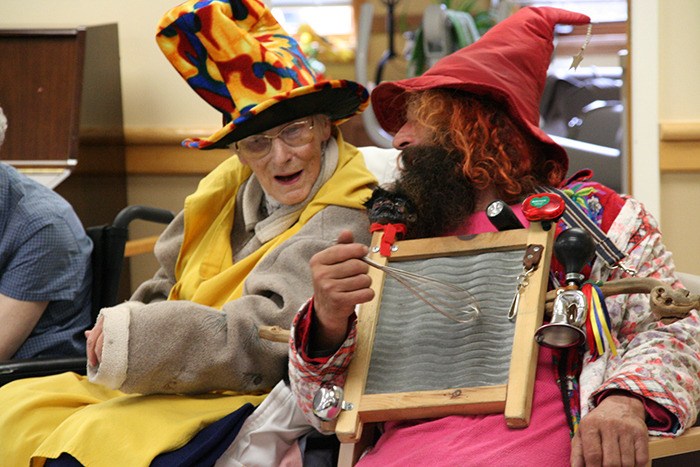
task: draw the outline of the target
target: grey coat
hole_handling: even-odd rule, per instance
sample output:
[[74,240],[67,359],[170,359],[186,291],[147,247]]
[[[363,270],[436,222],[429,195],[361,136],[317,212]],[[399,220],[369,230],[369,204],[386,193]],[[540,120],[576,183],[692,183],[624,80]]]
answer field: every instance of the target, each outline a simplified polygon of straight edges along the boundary
[[[188,301],[165,301],[175,281],[174,270],[184,233],[184,213],[180,213],[164,232],[156,244],[155,253],[161,267],[154,277],[140,286],[129,301],[102,311],[104,327],[104,346],[100,366],[87,368],[90,380],[124,392],[151,393],[198,393],[221,389],[247,392],[271,389],[286,374],[288,345],[258,338],[259,326],[278,326],[288,329],[297,310],[313,293],[308,262],[314,254],[332,244],[342,229],[353,231],[357,242],[370,243],[367,215],[360,210],[331,206],[318,213],[292,237],[261,260],[245,280],[243,296],[226,304],[219,310]],[[283,207],[266,216],[257,191],[240,188],[231,239],[235,260],[258,248],[263,233],[255,229],[256,224],[275,224],[275,217],[290,217]],[[327,152],[325,162],[330,164],[330,174],[336,165]],[[249,222],[257,214],[258,222]]]

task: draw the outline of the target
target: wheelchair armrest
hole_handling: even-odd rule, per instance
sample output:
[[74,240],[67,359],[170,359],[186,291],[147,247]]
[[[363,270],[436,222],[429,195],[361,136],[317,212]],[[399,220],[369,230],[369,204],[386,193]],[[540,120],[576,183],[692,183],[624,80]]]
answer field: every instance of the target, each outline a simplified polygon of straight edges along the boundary
[[17,379],[24,378],[51,375],[70,371],[85,375],[87,362],[85,357],[72,357],[70,358],[41,358],[0,361],[0,386]]
[[137,219],[164,224],[170,223],[173,219],[174,215],[171,211],[164,209],[149,206],[137,205],[131,205],[123,209],[118,213],[113,222],[113,227],[123,229],[127,228],[130,222]]

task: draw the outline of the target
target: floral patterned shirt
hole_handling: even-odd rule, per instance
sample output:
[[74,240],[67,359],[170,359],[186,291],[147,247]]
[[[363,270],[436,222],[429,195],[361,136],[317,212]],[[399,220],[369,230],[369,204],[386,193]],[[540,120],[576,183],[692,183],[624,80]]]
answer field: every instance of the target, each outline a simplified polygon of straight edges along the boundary
[[[580,378],[580,397],[581,417],[593,409],[601,396],[612,389],[629,391],[648,401],[667,410],[674,417],[672,423],[661,425],[649,424],[651,435],[679,435],[696,421],[697,404],[700,400],[700,324],[697,310],[692,311],[688,317],[667,325],[656,320],[650,310],[649,296],[645,294],[614,295],[605,300],[611,320],[611,330],[617,349],[617,356],[612,356],[609,350],[595,359],[586,348]],[[670,253],[663,244],[657,222],[636,199],[620,195],[602,185],[578,178],[564,187],[565,193],[582,207],[587,214],[627,256],[622,262],[625,268],[611,268],[598,258],[584,271],[591,281],[605,281],[627,277],[633,269],[638,277],[650,277],[664,281],[675,288],[683,286],[674,274],[675,267]],[[355,346],[356,328],[354,322],[346,340],[334,354],[327,358],[309,358],[302,347],[308,330],[305,324],[313,306],[310,300],[299,312],[294,322],[290,352],[290,379],[299,404],[310,422],[319,430],[329,432],[333,426],[321,423],[313,414],[311,404],[316,390],[323,384],[344,385],[347,369]],[[552,270],[555,276],[563,277],[561,267],[553,258]]]

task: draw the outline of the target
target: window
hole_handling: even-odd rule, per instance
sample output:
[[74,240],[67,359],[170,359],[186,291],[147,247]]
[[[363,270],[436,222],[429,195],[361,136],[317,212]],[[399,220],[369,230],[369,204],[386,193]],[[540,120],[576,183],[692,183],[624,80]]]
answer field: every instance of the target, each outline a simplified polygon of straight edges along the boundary
[[352,0],[268,0],[271,5],[272,13],[288,33],[296,36],[305,23],[318,35],[329,38],[341,38],[346,40],[352,38],[354,43],[354,29]]
[[334,63],[350,63],[354,58],[354,51],[356,44],[354,20],[353,0],[265,0],[270,6],[272,13],[285,30],[297,39],[302,50],[312,61],[312,65],[321,73],[325,72],[325,64]]
[[560,8],[585,14],[591,18],[593,23],[626,22],[627,18],[627,0],[579,0],[575,1],[543,0],[511,0],[507,2],[513,4],[520,6],[548,6]]

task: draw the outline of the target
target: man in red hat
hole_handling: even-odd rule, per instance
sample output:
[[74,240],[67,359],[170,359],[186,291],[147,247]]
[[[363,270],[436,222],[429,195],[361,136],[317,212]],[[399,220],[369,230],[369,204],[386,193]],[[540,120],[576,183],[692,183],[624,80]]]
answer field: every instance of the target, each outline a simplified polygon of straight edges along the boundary
[[[369,97],[363,86],[350,81],[318,79],[295,41],[280,26],[261,0],[189,0],[166,13],[159,26],[156,40],[168,59],[191,87],[224,117],[224,126],[210,137],[185,139],[183,146],[200,149],[221,148],[235,154],[205,177],[157,242],[155,253],[162,267],[152,279],[141,285],[129,301],[101,311],[98,321],[87,337],[88,377],[66,374],[13,382],[0,389],[0,455],[3,465],[23,465],[57,458],[89,465],[147,465],[158,455],[161,465],[179,465],[182,456],[188,456],[190,464],[207,465],[214,461],[198,460],[177,451],[203,427],[223,421],[217,433],[230,443],[232,421],[246,417],[287,374],[287,345],[263,340],[257,334],[261,326],[289,327],[294,314],[312,292],[308,260],[335,240],[345,227],[366,240],[370,239],[363,205],[376,182],[358,149],[344,141],[337,125],[366,108]],[[210,460],[217,452],[209,432],[200,454]],[[186,395],[208,393],[198,398]]]
[[[416,203],[418,236],[472,234],[495,230],[483,210],[498,198],[510,204],[523,225],[529,225],[521,210],[522,199],[544,187],[559,188],[579,205],[592,229],[605,232],[614,258],[608,261],[605,251],[583,270],[589,280],[598,282],[627,277],[632,267],[638,276],[658,278],[677,287],[672,258],[663,245],[657,223],[637,201],[589,180],[589,172],[564,181],[568,163],[566,152],[539,129],[538,106],[552,49],[553,28],[557,24],[587,24],[588,16],[552,8],[524,8],[492,29],[474,44],[443,59],[421,77],[380,84],[372,93],[373,107],[382,127],[394,135],[393,146],[402,150],[400,175],[394,186]],[[377,444],[358,463],[363,466],[380,465],[645,465],[648,457],[648,435],[678,435],[695,422],[700,394],[700,370],[697,311],[669,326],[655,320],[645,295],[623,295],[606,300],[612,343],[602,352],[590,345],[581,352],[540,348],[534,393],[532,417],[527,429],[508,429],[502,415],[452,416],[429,420],[385,422]],[[320,429],[322,424],[312,413],[312,399],[321,385],[343,385],[355,342],[355,306],[374,298],[367,265],[360,260],[369,250],[345,231],[336,244],[311,258],[315,294],[295,318],[290,356],[290,376],[297,399],[308,420]],[[554,261],[552,273],[563,284],[564,269]]]

